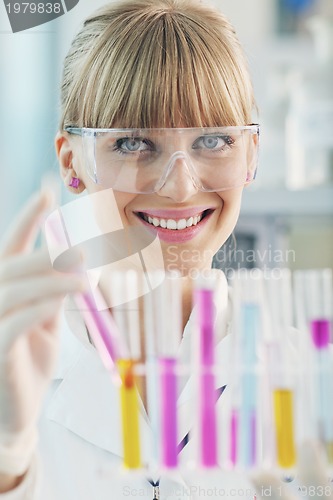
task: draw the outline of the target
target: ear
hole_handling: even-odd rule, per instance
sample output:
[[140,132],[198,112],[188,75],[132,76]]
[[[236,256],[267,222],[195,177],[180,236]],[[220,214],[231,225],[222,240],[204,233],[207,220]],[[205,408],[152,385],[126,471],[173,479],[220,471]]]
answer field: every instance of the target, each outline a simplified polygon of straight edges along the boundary
[[254,180],[257,167],[258,156],[259,144],[259,138],[257,134],[250,134],[249,139],[247,150],[247,179],[245,185],[246,186],[252,183],[253,179]]
[[[62,178],[67,189],[71,192],[75,194],[79,194],[85,190],[85,185],[79,175],[79,159],[78,155],[75,150],[75,139],[69,138],[67,133],[62,132],[58,131],[55,138],[55,147],[56,153],[59,163],[60,170],[60,174]],[[77,188],[70,186],[71,181],[73,177],[75,178],[79,178],[80,180],[79,186]]]

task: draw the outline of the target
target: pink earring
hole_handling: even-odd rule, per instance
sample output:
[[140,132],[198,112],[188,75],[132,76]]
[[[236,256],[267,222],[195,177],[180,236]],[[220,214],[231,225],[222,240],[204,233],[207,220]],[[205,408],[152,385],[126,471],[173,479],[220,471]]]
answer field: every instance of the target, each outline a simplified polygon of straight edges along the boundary
[[70,182],[69,185],[69,186],[75,188],[73,189],[77,189],[79,187],[80,183],[80,179],[75,177],[72,177]]

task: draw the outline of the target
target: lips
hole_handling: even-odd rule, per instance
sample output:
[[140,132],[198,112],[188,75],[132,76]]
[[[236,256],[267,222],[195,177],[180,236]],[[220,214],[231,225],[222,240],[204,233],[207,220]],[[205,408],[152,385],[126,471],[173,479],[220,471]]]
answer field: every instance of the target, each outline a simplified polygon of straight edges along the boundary
[[136,212],[136,216],[151,230],[157,233],[162,240],[170,242],[184,242],[189,240],[196,236],[203,228],[208,220],[214,209],[210,208],[203,208],[198,207],[180,211],[172,210],[150,210],[140,212]]

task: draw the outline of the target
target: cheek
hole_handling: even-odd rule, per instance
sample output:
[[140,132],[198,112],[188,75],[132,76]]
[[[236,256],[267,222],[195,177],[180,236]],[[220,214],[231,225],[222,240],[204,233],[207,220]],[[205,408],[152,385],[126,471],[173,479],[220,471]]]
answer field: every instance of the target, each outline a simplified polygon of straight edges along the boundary
[[222,206],[221,211],[219,215],[217,223],[218,229],[218,234],[221,240],[223,238],[222,244],[230,235],[234,229],[238,219],[240,211],[241,206],[241,202],[243,189],[239,190],[233,190],[231,191],[218,193],[222,200]]
[[236,189],[228,191],[222,192],[217,193],[220,198],[221,198],[222,202],[222,207],[220,216],[227,218],[238,217],[240,211],[243,189],[244,188],[239,188],[241,189]]
[[118,209],[118,213],[121,218],[122,222],[124,226],[132,225],[133,223],[132,219],[133,215],[130,207],[132,202],[137,196],[137,194],[120,192],[118,191],[113,191],[114,198]]
[[90,181],[86,186],[88,192],[88,196],[90,195],[91,206],[92,206],[94,217],[100,229],[105,233],[116,231],[124,227],[130,225],[126,215],[126,208],[135,195],[127,193],[120,193],[115,191],[110,188],[108,189],[104,189],[100,186]]

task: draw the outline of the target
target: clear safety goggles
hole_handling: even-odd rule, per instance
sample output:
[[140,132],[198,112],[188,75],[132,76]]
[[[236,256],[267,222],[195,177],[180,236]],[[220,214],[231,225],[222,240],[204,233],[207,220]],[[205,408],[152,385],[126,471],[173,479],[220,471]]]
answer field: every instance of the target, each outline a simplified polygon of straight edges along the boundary
[[92,180],[103,187],[131,193],[152,193],[160,191],[171,176],[177,175],[177,169],[185,169],[194,186],[200,190],[210,192],[221,191],[242,186],[255,178],[257,167],[259,136],[259,125],[202,128],[110,129],[66,127],[67,133],[81,135],[87,171]]

